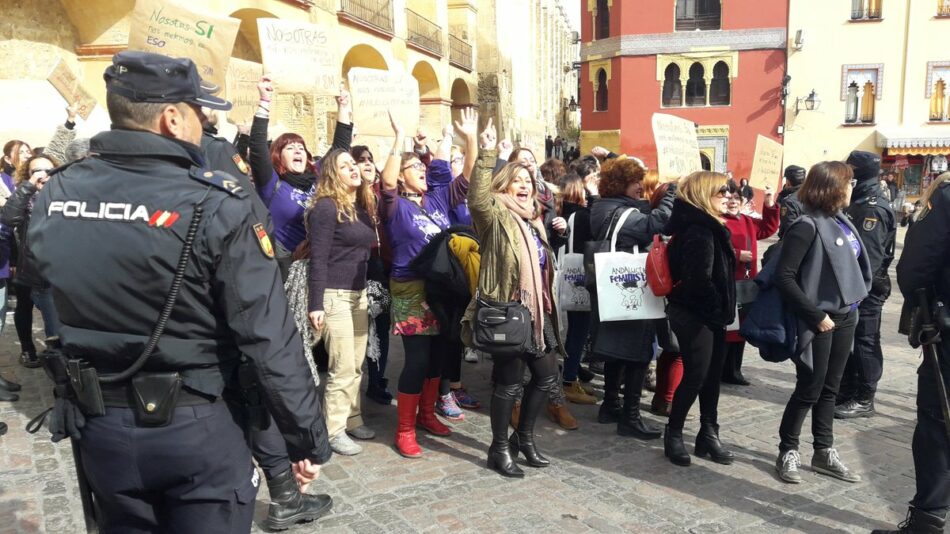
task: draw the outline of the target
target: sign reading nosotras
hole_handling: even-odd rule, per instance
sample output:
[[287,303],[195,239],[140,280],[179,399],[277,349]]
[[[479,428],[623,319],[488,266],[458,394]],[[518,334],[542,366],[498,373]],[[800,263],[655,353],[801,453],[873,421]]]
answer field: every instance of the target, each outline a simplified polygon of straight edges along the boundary
[[658,113],[654,113],[652,117],[652,125],[657,152],[657,165],[661,182],[668,182],[702,169],[695,125],[692,121],[671,115]]
[[408,135],[414,135],[418,127],[420,116],[419,89],[417,80],[406,72],[389,71],[354,67],[347,73],[353,109],[353,121],[358,127],[361,135],[372,135],[391,136],[393,132],[388,113],[392,112],[393,118]]
[[339,95],[339,81],[340,63],[337,57],[336,41],[331,34],[329,28],[303,22],[262,18],[257,21],[263,62],[266,71],[277,84],[278,90],[285,93],[298,92],[310,93],[320,96]]
[[129,37],[129,49],[157,53],[172,57],[185,57],[194,61],[201,77],[221,87],[225,85],[227,68],[240,25],[239,19],[203,13],[163,0],[137,0],[131,17]]
[[84,120],[88,120],[91,113],[97,104],[95,99],[81,84],[78,78],[65,62],[60,58],[56,65],[55,65],[47,79],[69,104],[78,103],[77,113]]
[[775,188],[779,178],[782,174],[783,156],[784,147],[776,141],[762,135],[758,135],[752,169],[749,181],[749,185],[754,188],[763,189],[767,186]]
[[234,105],[228,113],[228,121],[234,124],[240,124],[251,121],[259,103],[259,93],[257,85],[262,75],[262,65],[258,63],[232,58],[227,71],[227,98]]

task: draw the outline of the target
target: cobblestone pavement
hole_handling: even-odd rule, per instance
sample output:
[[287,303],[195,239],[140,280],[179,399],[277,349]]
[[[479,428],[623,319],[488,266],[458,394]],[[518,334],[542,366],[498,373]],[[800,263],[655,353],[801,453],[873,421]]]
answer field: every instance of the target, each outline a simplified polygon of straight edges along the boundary
[[[645,442],[616,436],[614,426],[596,424],[596,406],[571,406],[582,427],[574,432],[563,432],[542,415],[536,440],[554,465],[541,470],[524,467],[527,475],[523,480],[506,480],[484,467],[490,436],[488,416],[490,362],[463,363],[463,378],[468,387],[487,406],[467,413],[465,422],[452,425],[453,435],[442,439],[421,435],[423,459],[402,459],[391,447],[397,408],[364,401],[366,423],[380,434],[358,457],[334,456],[310,491],[330,493],[336,502],[333,513],[318,522],[297,527],[289,532],[685,532],[697,533],[860,532],[895,524],[902,518],[915,487],[910,445],[914,421],[915,370],[920,358],[896,332],[901,300],[896,291],[884,312],[885,374],[877,399],[878,417],[836,424],[837,445],[844,461],[865,479],[853,485],[805,471],[802,485],[787,485],[777,479],[774,469],[779,419],[794,382],[793,364],[769,364],[747,350],[745,374],[754,383],[749,387],[723,386],[720,405],[721,435],[737,454],[737,462],[729,467],[694,458],[691,468],[675,467],[663,458],[661,441]],[[10,431],[0,441],[0,534],[19,532],[81,533],[81,509],[69,444],[52,444],[45,431],[33,436],[22,430],[27,420],[52,403],[42,371],[22,368],[15,362],[19,351],[11,324],[0,340],[0,373],[25,385],[20,402],[0,404],[0,419],[10,424]],[[394,383],[402,364],[401,342],[394,339],[389,375]],[[266,488],[258,496],[254,532],[266,513]],[[698,429],[698,417],[687,422],[686,437],[690,442]],[[808,424],[803,441],[803,464],[810,464]],[[663,423],[656,416],[647,416],[655,425]]]

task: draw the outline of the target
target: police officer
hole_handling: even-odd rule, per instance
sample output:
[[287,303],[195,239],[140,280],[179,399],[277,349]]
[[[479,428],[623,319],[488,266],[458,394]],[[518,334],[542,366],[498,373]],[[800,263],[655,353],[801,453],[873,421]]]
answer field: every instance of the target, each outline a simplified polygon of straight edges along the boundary
[[[205,170],[201,150],[200,106],[229,110],[230,104],[203,91],[194,62],[143,52],[121,52],[106,70],[107,103],[113,128],[91,139],[91,157],[57,171],[36,200],[29,233],[40,272],[53,286],[54,301],[61,317],[63,350],[69,359],[70,398],[59,396],[50,427],[56,440],[68,435],[79,440],[83,470],[98,504],[100,528],[107,531],[249,532],[259,480],[246,443],[239,383],[242,353],[262,390],[261,396],[286,442],[293,465],[287,480],[308,484],[331,455],[322,411],[281,284],[272,248],[263,223],[253,213],[248,191],[229,175]],[[115,373],[128,372],[133,361],[145,362],[130,380],[99,383],[94,374],[115,379]],[[169,298],[173,274],[185,266],[176,302]],[[157,320],[167,302],[173,302],[163,330]],[[178,261],[190,242],[193,246],[187,262]],[[152,353],[142,349],[160,333]],[[324,511],[331,507],[329,497],[321,496]],[[86,413],[74,413],[78,404]]]
[[780,226],[778,234],[780,240],[787,229],[802,213],[802,205],[798,197],[797,193],[804,182],[806,175],[806,170],[802,167],[795,165],[789,165],[784,172],[785,184],[782,190],[777,197],[777,202],[780,207]]
[[[893,533],[941,533],[943,529],[947,513],[950,508],[950,444],[940,403],[947,399],[940,399],[936,372],[931,362],[925,360],[918,370],[917,421],[912,446],[916,477],[916,493],[910,504],[907,518],[896,531],[873,531],[878,534]],[[937,179],[945,181],[931,191],[931,196],[922,200],[922,211],[915,225],[908,230],[901,257],[897,266],[897,282],[905,301],[911,305],[916,304],[916,291],[922,288],[929,290],[943,303],[950,303],[950,238],[950,187],[946,180],[950,179],[950,173],[945,173]],[[944,331],[937,351],[944,382],[950,389],[950,332]]]
[[881,347],[881,316],[884,303],[891,293],[891,282],[887,271],[894,257],[896,234],[896,219],[889,203],[883,194],[879,178],[881,167],[881,156],[870,152],[853,151],[846,161],[854,170],[855,185],[852,192],[851,203],[845,212],[856,228],[861,238],[864,253],[868,256],[873,278],[869,295],[860,304],[853,348],[847,363],[836,402],[835,417],[841,419],[874,416],[874,397],[883,369],[883,355]]

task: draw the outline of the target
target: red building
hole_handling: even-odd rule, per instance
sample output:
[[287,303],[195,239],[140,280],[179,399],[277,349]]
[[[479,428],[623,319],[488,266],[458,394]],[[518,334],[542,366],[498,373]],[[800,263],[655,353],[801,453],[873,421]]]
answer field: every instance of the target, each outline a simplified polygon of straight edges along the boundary
[[650,118],[656,111],[690,119],[699,125],[699,140],[704,164],[717,171],[731,170],[737,179],[750,175],[757,134],[781,141],[783,82],[786,71],[788,0],[582,0],[581,71],[582,149],[589,150],[594,144],[641,158],[651,166],[657,163]]

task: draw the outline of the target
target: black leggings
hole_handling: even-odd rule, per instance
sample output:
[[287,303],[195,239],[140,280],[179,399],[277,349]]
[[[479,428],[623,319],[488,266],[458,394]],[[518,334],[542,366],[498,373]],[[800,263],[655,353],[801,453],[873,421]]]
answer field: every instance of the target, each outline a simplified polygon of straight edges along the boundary
[[414,335],[410,336],[402,335],[402,339],[405,353],[404,366],[399,378],[398,392],[408,394],[421,394],[425,379],[439,378],[445,349],[445,340],[438,336]]
[[35,354],[36,350],[32,335],[33,315],[33,309],[34,307],[31,295],[32,289],[28,286],[15,283],[12,284],[17,301],[14,316],[14,322],[16,331],[21,347],[20,351]]
[[718,424],[718,403],[720,392],[720,382],[725,353],[725,328],[712,329],[691,313],[676,306],[670,306],[669,311],[670,324],[679,342],[682,353],[684,370],[682,380],[674,395],[669,420],[669,428],[682,430],[687,415],[698,395],[700,403],[701,424]]
[[843,373],[850,354],[858,315],[856,311],[838,316],[830,316],[836,327],[831,331],[817,334],[811,344],[812,358],[812,366],[808,367],[796,359],[796,387],[785,409],[779,431],[781,452],[798,448],[801,429],[810,410],[812,414],[812,430],[815,450],[830,448],[834,445],[833,426],[835,402]]
[[526,365],[531,372],[531,380],[528,385],[551,380],[553,376],[555,381],[558,374],[558,367],[555,352],[551,351],[540,357],[530,354],[519,356],[493,356],[492,378],[496,385],[503,386],[521,385],[524,375],[524,369]]
[[[443,359],[441,376],[442,378],[440,389],[440,394],[444,395],[450,392],[450,385],[461,381],[461,366],[464,350],[464,346],[458,337],[453,339],[442,339],[438,343],[444,347],[446,352],[441,355]],[[443,338],[442,333],[438,337]]]

